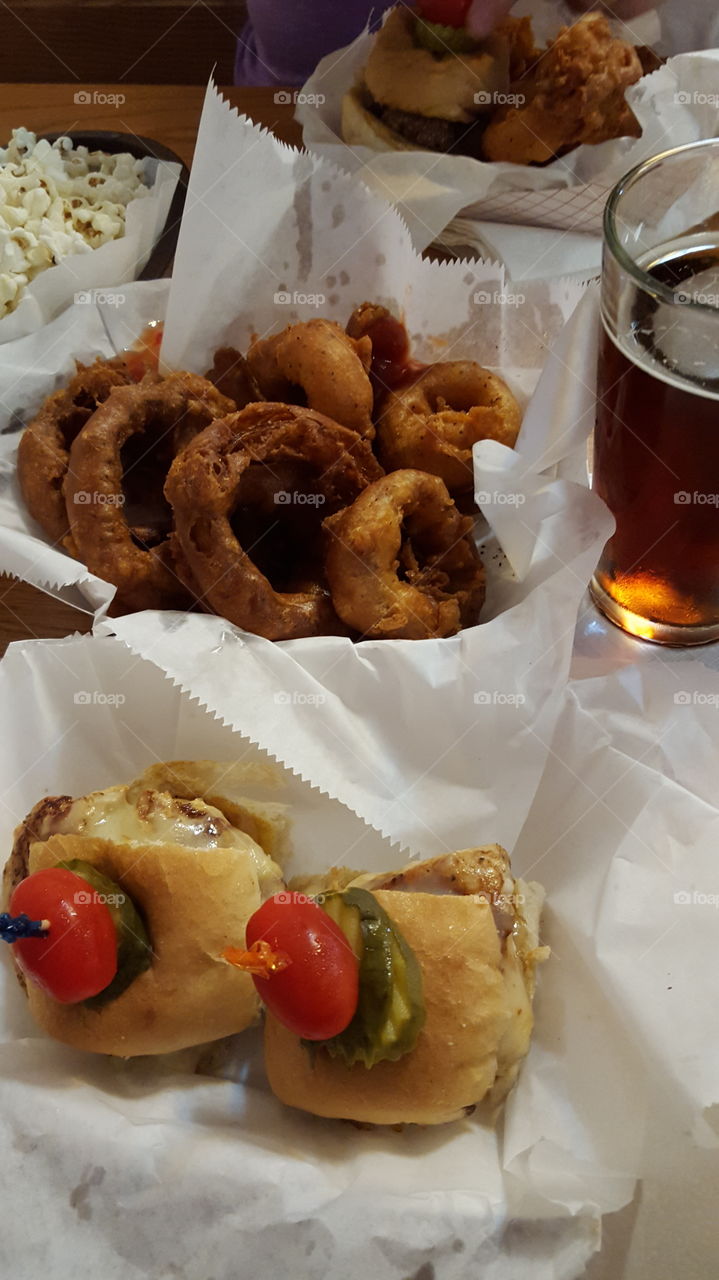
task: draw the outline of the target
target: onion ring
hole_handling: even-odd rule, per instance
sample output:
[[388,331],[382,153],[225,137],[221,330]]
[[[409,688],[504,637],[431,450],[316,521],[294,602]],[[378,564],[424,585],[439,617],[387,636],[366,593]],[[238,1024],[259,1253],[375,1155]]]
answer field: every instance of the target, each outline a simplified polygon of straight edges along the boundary
[[521,423],[521,410],[510,390],[501,378],[472,361],[433,364],[411,384],[389,392],[383,402],[377,424],[377,451],[385,471],[414,468],[439,476],[453,495],[471,492],[473,488],[472,445],[481,439],[494,439],[510,447],[514,447]]
[[167,537],[161,537],[156,547],[144,545],[128,523],[125,507],[122,449],[126,442],[149,431],[160,432],[160,441],[166,438],[174,454],[211,421],[231,410],[231,403],[203,378],[189,373],[175,373],[160,382],[116,388],[90,419],[73,442],[64,490],[73,541],[80,557],[92,572],[117,586],[116,607],[126,610],[179,607],[187,603],[187,592],[173,571]]
[[324,520],[328,537],[326,568],[334,607],[345,623],[366,638],[419,639],[448,636],[477,621],[484,598],[484,570],[471,535],[473,520],[460,514],[441,479],[415,470],[397,470],[368,486],[351,506]]
[[371,342],[366,336],[354,341],[336,323],[319,318],[291,325],[278,335],[254,341],[248,352],[247,363],[264,396],[271,401],[297,404],[299,387],[309,408],[370,439],[374,437],[372,418],[373,392],[369,377]]
[[[389,310],[383,305],[366,301],[354,309],[346,325],[346,334],[357,341],[365,336],[371,337],[372,331],[377,324],[395,320]],[[399,326],[400,322],[395,321]]]
[[[313,524],[320,544],[322,517],[347,505],[382,472],[366,440],[312,410],[282,404],[260,403],[209,425],[173,463],[164,490],[174,512],[177,538],[190,573],[213,610],[244,630],[275,640],[320,634],[344,633],[319,572],[315,581],[303,580],[302,564],[293,582],[291,566],[285,566],[286,589],[276,589],[256,561],[263,547],[264,533],[248,542],[245,529],[253,504],[272,503],[272,528],[281,528],[300,506],[309,512],[309,533]],[[291,491],[284,486],[297,483],[301,486]]]
[[238,410],[244,408],[247,404],[257,402],[263,398],[245,357],[233,347],[223,347],[215,351],[212,366],[205,376],[219,391],[233,402]]
[[89,366],[79,365],[76,373],[65,387],[50,395],[25,430],[20,441],[17,461],[18,479],[23,499],[30,514],[53,542],[59,543],[67,536],[69,525],[62,488],[68,465],[70,448],[78,433],[100,404],[106,400],[113,389],[131,383],[131,376],[116,362],[109,363],[99,359]]

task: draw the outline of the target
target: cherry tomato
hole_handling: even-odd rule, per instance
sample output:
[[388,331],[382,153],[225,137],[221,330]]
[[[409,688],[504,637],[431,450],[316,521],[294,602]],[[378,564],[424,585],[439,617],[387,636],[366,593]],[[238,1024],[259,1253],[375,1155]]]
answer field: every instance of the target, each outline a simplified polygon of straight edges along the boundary
[[291,963],[280,972],[253,979],[260,997],[275,1016],[294,1033],[308,1040],[324,1040],[338,1034],[348,1026],[357,1008],[359,987],[359,963],[342,930],[317,904],[302,895],[281,893],[266,901],[247,922],[247,947],[261,940],[267,942],[274,951],[285,952]]
[[24,913],[34,920],[48,919],[51,927],[46,937],[22,939],[12,944],[15,957],[20,967],[30,980],[60,1003],[76,1003],[98,994],[108,986],[117,973],[118,957],[117,933],[108,906],[99,900],[91,886],[79,876],[63,868],[50,868],[33,873],[17,886],[10,899],[10,911],[14,914]]
[[472,0],[417,0],[416,9],[420,17],[429,22],[460,28],[465,25],[466,17]]

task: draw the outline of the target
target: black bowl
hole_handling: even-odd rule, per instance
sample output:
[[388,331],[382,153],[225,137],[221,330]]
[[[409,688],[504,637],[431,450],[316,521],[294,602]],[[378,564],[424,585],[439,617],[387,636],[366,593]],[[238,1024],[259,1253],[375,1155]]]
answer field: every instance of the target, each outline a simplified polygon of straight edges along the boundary
[[85,146],[90,150],[98,150],[111,154],[128,153],[139,159],[150,157],[163,161],[174,162],[181,166],[179,176],[165,225],[152,250],[149,259],[137,279],[144,280],[159,278],[167,274],[174,258],[188,186],[189,170],[179,156],[171,150],[155,140],[121,132],[96,130],[92,131],[74,131],[67,133],[49,133],[41,135],[51,143],[64,136],[69,137],[75,146]]

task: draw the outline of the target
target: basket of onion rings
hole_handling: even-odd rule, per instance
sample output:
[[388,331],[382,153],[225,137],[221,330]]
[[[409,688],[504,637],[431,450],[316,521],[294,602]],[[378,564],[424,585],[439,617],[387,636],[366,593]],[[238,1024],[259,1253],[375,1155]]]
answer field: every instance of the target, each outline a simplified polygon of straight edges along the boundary
[[159,372],[156,349],[141,358],[134,352],[80,366],[66,384],[47,398],[23,431],[18,452],[18,479],[25,507],[47,537],[116,589],[111,611],[118,614],[147,609],[201,610],[217,614],[246,631],[276,641],[316,635],[408,639],[442,638],[478,622],[485,594],[485,573],[475,535],[472,446],[489,438],[513,447],[521,424],[521,410],[501,377],[469,360],[421,364],[413,359],[404,324],[386,308],[365,302],[342,325],[321,317],[289,325],[279,333],[254,340],[245,352],[223,346],[204,376],[183,371]]

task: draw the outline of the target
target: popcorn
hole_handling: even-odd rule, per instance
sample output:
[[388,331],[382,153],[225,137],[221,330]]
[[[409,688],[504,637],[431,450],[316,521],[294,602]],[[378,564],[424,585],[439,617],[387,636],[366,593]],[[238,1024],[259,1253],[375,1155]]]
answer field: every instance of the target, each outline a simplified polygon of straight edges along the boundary
[[23,127],[14,130],[7,148],[0,148],[0,319],[18,306],[27,285],[40,272],[73,254],[85,252],[124,235],[127,204],[134,199],[149,194],[143,178],[143,162],[126,152],[115,155],[73,146],[71,138],[64,137],[51,144]]

